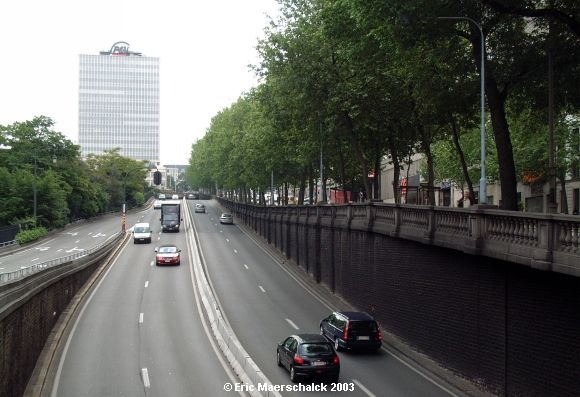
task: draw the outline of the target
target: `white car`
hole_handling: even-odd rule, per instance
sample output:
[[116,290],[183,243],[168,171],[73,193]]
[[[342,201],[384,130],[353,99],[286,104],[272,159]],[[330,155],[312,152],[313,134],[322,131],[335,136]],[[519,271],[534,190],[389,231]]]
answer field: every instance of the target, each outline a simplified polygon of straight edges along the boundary
[[220,223],[223,224],[233,224],[233,218],[232,214],[228,213],[222,213],[221,217],[220,218]]
[[133,228],[132,234],[133,233],[134,244],[137,244],[138,242],[151,243],[151,237],[152,231],[149,223],[137,223]]
[[155,200],[153,204],[153,208],[156,209],[161,209],[162,205],[162,201],[160,200]]
[[196,204],[195,209],[195,213],[205,213],[206,211],[205,205],[203,204]]
[[173,194],[172,196],[172,200],[178,200],[179,198],[180,197],[176,194]]

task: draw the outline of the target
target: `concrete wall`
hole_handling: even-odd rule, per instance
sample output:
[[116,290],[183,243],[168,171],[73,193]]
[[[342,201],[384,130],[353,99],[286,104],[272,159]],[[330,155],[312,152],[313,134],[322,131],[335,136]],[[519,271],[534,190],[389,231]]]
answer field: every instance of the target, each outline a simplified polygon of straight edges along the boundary
[[14,397],[23,395],[38,358],[54,325],[71,300],[118,242],[122,234],[107,245],[89,255],[34,274],[0,286],[0,397]]
[[338,207],[302,208],[298,211],[282,208],[257,207],[222,201],[239,218],[254,228],[296,264],[317,280],[362,310],[374,313],[384,329],[404,340],[416,350],[429,356],[444,366],[499,395],[516,396],[580,396],[580,278],[551,271],[544,271],[494,258],[472,255],[452,249],[394,237],[373,229],[368,210],[360,206],[350,208],[349,217]]

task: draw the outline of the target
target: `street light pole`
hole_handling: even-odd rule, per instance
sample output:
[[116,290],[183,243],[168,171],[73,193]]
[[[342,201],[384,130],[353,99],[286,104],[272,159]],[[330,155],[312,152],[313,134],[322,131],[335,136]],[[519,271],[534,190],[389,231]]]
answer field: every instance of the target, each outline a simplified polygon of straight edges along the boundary
[[479,188],[479,204],[487,204],[486,181],[486,147],[485,124],[485,40],[482,28],[480,24],[471,18],[467,17],[437,17],[437,19],[452,20],[467,20],[474,24],[479,30],[481,38],[481,62],[480,71],[481,89],[480,87],[481,95],[481,117],[480,136],[481,158],[481,172]]

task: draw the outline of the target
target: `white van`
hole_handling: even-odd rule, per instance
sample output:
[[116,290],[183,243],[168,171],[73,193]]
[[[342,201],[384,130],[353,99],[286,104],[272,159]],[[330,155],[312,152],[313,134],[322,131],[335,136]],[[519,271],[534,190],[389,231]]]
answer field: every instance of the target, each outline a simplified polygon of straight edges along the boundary
[[137,244],[139,242],[151,243],[151,237],[152,231],[150,228],[150,224],[148,223],[137,223],[133,228],[133,234],[134,244]]

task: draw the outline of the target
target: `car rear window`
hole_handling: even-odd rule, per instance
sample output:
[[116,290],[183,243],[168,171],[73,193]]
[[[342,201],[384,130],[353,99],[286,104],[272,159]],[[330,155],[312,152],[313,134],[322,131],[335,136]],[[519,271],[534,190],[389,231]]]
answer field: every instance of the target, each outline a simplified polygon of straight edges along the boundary
[[176,247],[161,247],[159,250],[159,252],[164,253],[173,253],[177,252],[177,251]]
[[310,355],[315,355],[327,353],[332,353],[334,348],[328,343],[308,343],[300,345],[299,351],[301,353],[299,354],[307,356]]
[[377,326],[375,321],[351,321],[349,325],[349,329],[354,332],[361,333],[372,333],[377,332]]

